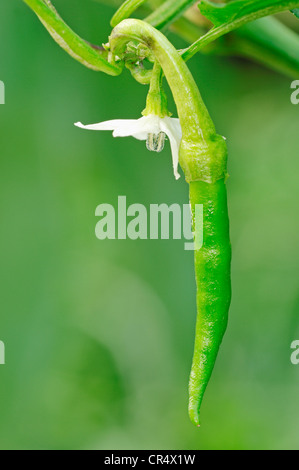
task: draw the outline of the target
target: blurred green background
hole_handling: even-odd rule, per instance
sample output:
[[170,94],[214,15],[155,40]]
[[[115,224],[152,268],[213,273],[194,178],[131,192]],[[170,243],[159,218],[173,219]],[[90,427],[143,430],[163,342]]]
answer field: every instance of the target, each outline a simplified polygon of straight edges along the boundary
[[[134,82],[127,72],[117,79],[90,71],[71,59],[55,44],[30,10],[19,0],[7,0],[0,5],[0,79],[6,84],[6,105],[0,107],[0,113],[1,297],[0,339],[6,344],[6,365],[0,367],[0,449],[298,449],[299,413],[298,393],[299,368],[290,363],[290,343],[299,337],[299,291],[298,202],[299,198],[298,119],[299,107],[290,104],[290,79],[242,60],[197,56],[190,65],[220,133],[228,137],[230,178],[228,184],[233,250],[233,298],[229,326],[202,409],[202,426],[198,431],[189,421],[187,413],[187,386],[192,357],[196,310],[192,253],[184,251],[183,241],[98,241],[94,235],[96,206],[104,202],[116,205],[118,195],[126,195],[129,203],[188,203],[188,188],[182,177],[177,183],[172,174],[170,149],[156,156],[147,152],[144,143],[131,139],[113,139],[110,133],[83,132],[72,125],[77,121],[91,123],[113,118],[138,118],[145,105],[146,88]],[[109,20],[115,9],[90,0],[58,0],[54,3],[63,17],[80,35],[98,44],[105,41],[110,31]],[[172,38],[178,47],[185,45],[176,38]]]

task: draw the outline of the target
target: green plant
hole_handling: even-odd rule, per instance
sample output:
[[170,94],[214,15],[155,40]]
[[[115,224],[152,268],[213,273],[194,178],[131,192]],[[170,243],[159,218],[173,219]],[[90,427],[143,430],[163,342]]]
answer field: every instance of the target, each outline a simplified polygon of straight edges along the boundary
[[[205,390],[209,381],[226,327],[231,294],[230,275],[231,247],[230,249],[226,188],[227,170],[227,152],[225,139],[217,134],[213,123],[193,78],[186,64],[197,52],[207,49],[211,52],[228,53],[241,52],[289,75],[294,75],[299,69],[299,60],[294,52],[294,46],[299,50],[298,37],[276,20],[250,25],[254,21],[288,10],[296,11],[299,1],[235,0],[223,5],[204,0],[199,4],[202,15],[214,25],[203,35],[208,23],[204,21],[201,27],[184,15],[187,9],[194,4],[193,0],[169,0],[155,3],[154,11],[144,20],[126,19],[139,7],[143,5],[143,1],[127,0],[114,15],[112,21],[113,30],[107,44],[102,47],[92,45],[80,38],[63,21],[49,0],[24,0],[38,16],[56,42],[74,58],[91,69],[113,75],[120,75],[126,66],[137,81],[150,86],[144,117],[137,122],[103,123],[85,127],[98,130],[109,129],[114,130],[116,136],[130,135],[146,141],[150,150],[161,151],[165,133],[169,134],[172,146],[174,173],[177,178],[178,159],[190,188],[190,198],[193,220],[193,229],[196,233],[196,206],[202,204],[204,208],[204,235],[203,246],[195,248],[195,267],[198,293],[197,298],[198,316],[193,364],[191,373],[189,413],[194,424],[199,425],[199,412]],[[169,27],[178,32],[184,37],[195,37],[194,42],[183,51],[177,51],[162,32]],[[176,104],[179,120],[170,118],[163,86],[164,76],[168,82]],[[224,42],[219,39],[240,28],[245,28]],[[264,32],[261,40],[260,29]]]

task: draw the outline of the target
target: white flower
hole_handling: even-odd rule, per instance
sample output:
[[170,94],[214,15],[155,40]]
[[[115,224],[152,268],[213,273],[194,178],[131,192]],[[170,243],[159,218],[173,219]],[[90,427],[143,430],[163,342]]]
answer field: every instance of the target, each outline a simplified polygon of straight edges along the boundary
[[148,149],[160,152],[164,146],[165,134],[169,138],[171,147],[174,173],[176,179],[180,178],[178,171],[179,153],[179,149],[182,136],[182,132],[179,119],[167,117],[161,118],[159,116],[151,114],[152,115],[145,116],[137,120],[113,120],[86,126],[79,122],[75,124],[78,127],[91,130],[108,130],[113,131],[113,137],[124,137],[131,136],[139,140],[146,140]]

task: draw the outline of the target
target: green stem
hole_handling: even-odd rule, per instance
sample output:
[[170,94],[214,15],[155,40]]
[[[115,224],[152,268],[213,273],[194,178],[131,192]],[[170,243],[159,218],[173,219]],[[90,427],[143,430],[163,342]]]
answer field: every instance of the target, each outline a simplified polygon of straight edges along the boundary
[[150,25],[140,20],[128,19],[119,24],[112,32],[110,39],[111,52],[121,57],[124,53],[127,43],[131,41],[137,41],[148,47],[154,54],[156,59],[160,64],[170,87],[176,104],[183,132],[180,154],[180,164],[184,171],[187,181],[195,181],[200,180],[208,182],[216,181],[226,176],[227,153],[224,139],[216,134],[214,125],[204,104],[196,84],[187,66],[174,47],[165,36]]
[[167,97],[164,91],[162,83],[163,81],[163,72],[161,67],[159,63],[155,62],[151,76],[150,87],[147,97],[146,109],[141,113],[145,116],[153,114],[162,118],[169,116]]
[[95,48],[87,42],[81,38],[68,27],[58,14],[49,0],[44,1],[42,0],[23,0],[35,13],[53,38],[69,55],[90,69],[97,71],[101,71],[114,76],[119,75],[123,68],[122,64],[117,64],[114,62],[109,63],[107,59],[108,55],[105,51],[101,51],[97,48]]
[[144,20],[149,23],[153,26],[158,29],[162,29],[167,26],[171,24],[176,20],[190,7],[195,4],[197,0],[167,0],[158,8]]
[[142,65],[139,65],[133,62],[127,61],[126,61],[125,65],[126,67],[130,72],[133,78],[139,83],[143,85],[148,85],[150,82],[152,74],[152,70],[144,68]]
[[[252,60],[293,78],[297,77],[299,70],[299,39],[297,34],[293,33],[290,29],[273,18],[267,19],[280,24],[280,29],[279,34],[276,34],[277,27],[273,25],[274,35],[271,30],[270,23],[263,33],[261,25],[255,29],[256,22],[252,23],[245,34],[243,34],[243,28],[247,28],[247,25],[237,30],[228,36],[229,41],[225,44],[219,45],[218,41],[199,50],[204,53],[223,54],[250,58]],[[170,29],[179,36],[189,43],[196,42],[199,36],[203,36],[205,32],[203,28],[183,17],[180,18],[170,25]],[[140,83],[144,84],[148,84],[150,80],[150,72],[132,64],[127,65],[135,79]],[[151,8],[152,10],[156,6],[159,8],[161,4],[161,0],[156,1],[152,0],[142,6],[144,14]],[[111,6],[112,5],[117,7],[121,4],[121,0],[95,0],[101,3]],[[292,36],[292,40],[288,39]]]
[[125,19],[129,18],[135,10],[136,10],[147,0],[126,0],[120,7],[114,15],[111,20],[111,26],[114,27],[118,24]]
[[52,4],[50,0],[43,0],[46,5],[55,13],[57,14],[57,12],[55,8]]
[[265,8],[258,11],[253,12],[247,15],[225,24],[212,28],[207,34],[200,38],[196,41],[189,47],[183,51],[182,57],[186,61],[190,59],[201,49],[217,39],[222,36],[229,33],[234,30],[248,23],[256,20],[263,17],[276,14],[286,10],[290,10],[296,7],[298,7],[299,3],[298,1],[289,1],[284,3]]
[[[299,71],[299,38],[297,34],[274,17],[265,17],[241,27],[227,36],[227,40],[224,44],[217,41],[209,44],[201,50],[202,54],[211,53],[218,55],[227,55],[232,56],[245,57],[261,64],[292,78],[297,78]],[[197,41],[197,39],[205,34],[204,29],[195,23],[184,17],[181,17],[169,26],[171,30],[186,41],[190,43]]]

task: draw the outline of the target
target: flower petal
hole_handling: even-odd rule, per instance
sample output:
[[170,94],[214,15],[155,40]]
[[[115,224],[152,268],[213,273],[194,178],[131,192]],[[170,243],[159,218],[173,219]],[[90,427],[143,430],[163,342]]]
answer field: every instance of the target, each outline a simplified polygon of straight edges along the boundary
[[173,167],[174,173],[176,179],[180,178],[180,174],[178,173],[179,155],[179,149],[182,136],[182,132],[179,119],[167,117],[163,118],[152,114],[153,115],[144,116],[137,120],[112,120],[90,125],[84,125],[79,122],[74,125],[78,127],[89,130],[94,130],[113,131],[113,137],[124,137],[131,136],[139,140],[147,140],[149,134],[158,135],[162,132],[166,134],[169,138],[172,152]]
[[161,128],[160,123],[161,119],[157,116],[153,115],[148,115],[150,116],[145,116],[137,120],[136,123],[134,131],[132,129],[132,133],[131,135],[135,138],[139,140],[147,140],[148,134],[158,134],[161,132]]
[[117,129],[126,129],[129,127],[133,127],[136,122],[136,120],[108,120],[110,121],[105,121],[100,123],[88,125],[84,125],[80,122],[75,123],[75,126],[85,129],[90,130],[95,130],[114,131]]
[[124,137],[131,136],[139,140],[146,140],[149,133],[157,134],[161,132],[160,123],[161,119],[157,116],[153,115],[148,115],[150,116],[145,116],[137,120],[112,120],[90,125],[83,125],[81,122],[75,123],[75,126],[85,129],[90,130],[109,130],[113,131],[113,137]]
[[178,173],[179,155],[179,150],[182,137],[182,132],[180,123],[179,119],[172,118],[166,117],[161,122],[161,129],[168,137],[170,141],[172,156],[174,175],[176,179],[180,179],[180,174]]

